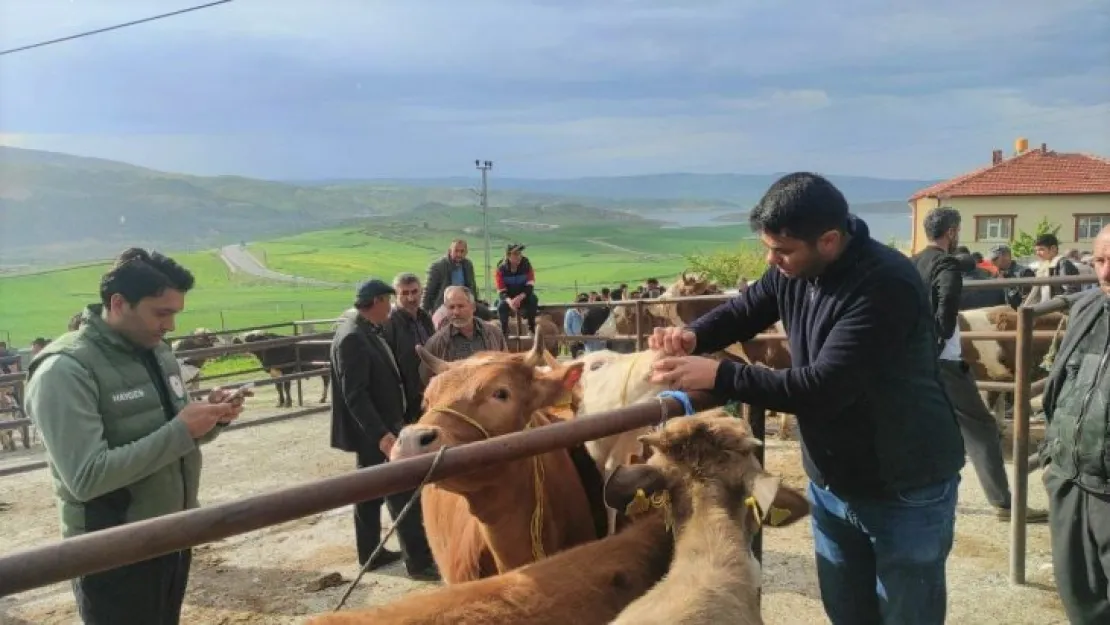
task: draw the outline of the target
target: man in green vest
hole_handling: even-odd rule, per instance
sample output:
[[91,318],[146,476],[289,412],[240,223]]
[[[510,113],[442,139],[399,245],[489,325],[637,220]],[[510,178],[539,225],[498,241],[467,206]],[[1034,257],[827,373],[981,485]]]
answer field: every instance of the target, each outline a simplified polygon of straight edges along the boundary
[[[199,445],[213,439],[223,426],[238,417],[243,399],[217,389],[204,402],[190,402],[174,355],[164,340],[195,281],[191,273],[166,256],[135,248],[124,251],[100,282],[100,304],[87,306],[79,329],[64,334],[41,351],[29,364],[26,407],[45,444],[65,538],[196,507],[201,461]],[[179,621],[191,558],[189,549],[72,580],[79,615],[87,625],[176,625]]]

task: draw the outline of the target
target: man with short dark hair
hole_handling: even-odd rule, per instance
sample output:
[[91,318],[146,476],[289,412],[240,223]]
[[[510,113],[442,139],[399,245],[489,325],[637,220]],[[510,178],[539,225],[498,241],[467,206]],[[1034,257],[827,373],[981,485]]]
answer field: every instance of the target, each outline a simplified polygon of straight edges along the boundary
[[424,385],[421,379],[419,367],[421,362],[415,348],[419,345],[425,345],[435,331],[431,315],[420,307],[422,289],[418,277],[411,273],[402,273],[394,278],[393,287],[397,293],[397,301],[390,313],[389,318],[383,326],[383,335],[397,361],[406,391],[407,406],[405,424],[413,423],[420,418],[423,400]]
[[[998,519],[1010,521],[1012,500],[1002,449],[1002,435],[997,422],[983,401],[967,363],[962,358],[962,345],[957,313],[951,307],[952,301],[961,301],[962,280],[968,269],[975,266],[969,263],[970,256],[956,257],[951,252],[957,250],[961,223],[960,214],[953,209],[942,207],[931,211],[923,220],[923,230],[930,244],[912,259],[928,291],[934,323],[943,342],[937,345],[940,379],[956,413],[964,444],[988,501],[995,510]],[[1042,523],[1048,520],[1044,510],[1029,509],[1026,518],[1028,523]]]
[[[1013,258],[1011,248],[1006,245],[997,245],[990,250],[990,258],[992,262],[998,269],[998,277],[1003,279],[1020,278],[1030,278],[1035,277],[1035,273],[1030,269],[1016,262]],[[1032,287],[1008,287],[1003,290],[1003,296],[1006,303],[1016,310],[1021,303],[1030,293]]]
[[[356,454],[356,468],[375,466],[387,461],[397,435],[405,424],[407,393],[397,361],[384,338],[382,326],[389,318],[392,297],[397,291],[379,279],[370,279],[359,285],[353,305],[357,314],[342,320],[333,337],[330,358],[331,378],[335,396],[332,406],[331,447]],[[409,577],[429,581],[438,579],[424,532],[420,504],[414,504],[398,524],[397,532],[402,554],[383,549],[372,562],[370,558],[381,539],[381,498],[355,504],[356,544],[360,566],[376,569],[404,558]],[[402,509],[416,491],[409,491],[384,497],[390,513],[396,519]]]
[[1102,228],[1094,241],[1092,265],[1099,282],[1098,289],[1070,295],[1069,322],[1045,388],[1043,407],[1048,426],[1040,454],[1044,466],[1043,481],[1048,494],[1053,567],[1057,590],[1071,624],[1110,623],[1110,517],[1110,400],[1110,229],[1109,225]]
[[[71,537],[197,507],[201,464],[200,445],[211,440],[241,412],[242,398],[231,399],[225,390],[214,389],[203,402],[189,401],[177,361],[163,337],[175,328],[175,316],[183,309],[187,292],[193,288],[195,278],[173,260],[158,253],[134,248],[124,251],[100,282],[100,304],[87,306],[79,329],[63,335],[38,352],[29,367],[26,408],[43,438],[61,516],[63,537]],[[72,583],[80,617],[88,625],[131,623],[163,625],[178,624],[191,562],[191,551],[187,549],[118,568],[77,578]]]
[[[1060,252],[1058,239],[1054,234],[1046,233],[1036,237],[1034,244],[1034,252],[1040,261],[1035,272],[1036,277],[1080,276],[1080,272],[1073,262]],[[1066,285],[1045,285],[1034,288],[1026,301],[1027,305],[1048,301],[1057,296],[1078,293],[1083,289],[1081,284],[1068,284]]]
[[[938,379],[933,321],[923,283],[905,255],[871,238],[865,222],[849,214],[845,196],[828,180],[812,173],[793,173],[777,180],[750,213],[750,225],[767,249],[768,270],[746,290],[684,328],[656,328],[649,345],[669,354],[655,363],[653,381],[684,390],[715,389],[722,397],[797,415],[811,502],[819,585],[826,612],[834,625],[888,623],[907,625],[944,623],[946,611],[945,564],[952,546],[959,475],[965,457],[956,418]],[[794,366],[779,370],[686,354],[712,353],[731,344],[748,340],[779,320],[786,327]]]

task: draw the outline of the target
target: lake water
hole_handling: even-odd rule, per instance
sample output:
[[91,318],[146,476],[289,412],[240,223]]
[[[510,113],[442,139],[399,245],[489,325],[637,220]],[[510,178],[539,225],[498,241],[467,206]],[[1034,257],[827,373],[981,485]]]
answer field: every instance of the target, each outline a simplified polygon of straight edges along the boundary
[[[889,213],[861,213],[857,215],[868,225],[872,238],[884,242],[894,239],[900,242],[909,242],[912,234],[912,223],[908,206],[905,214]],[[732,222],[716,221],[715,217],[738,212],[734,209],[729,209],[668,212],[664,211],[653,211],[638,213],[643,217],[666,222],[664,228],[708,227],[743,223],[742,219]]]

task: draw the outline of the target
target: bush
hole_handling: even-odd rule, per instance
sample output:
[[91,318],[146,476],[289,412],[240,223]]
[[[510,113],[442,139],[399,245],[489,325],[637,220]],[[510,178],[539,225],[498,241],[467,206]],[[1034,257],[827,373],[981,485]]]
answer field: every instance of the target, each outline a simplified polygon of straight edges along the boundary
[[1036,238],[1044,234],[1051,234],[1056,235],[1062,226],[1059,224],[1053,224],[1048,221],[1046,217],[1042,217],[1041,221],[1037,225],[1033,235],[1021,230],[1015,238],[1011,247],[1014,258],[1028,257],[1034,255],[1034,243]]
[[740,279],[751,280],[758,278],[766,271],[767,265],[763,253],[753,249],[742,249],[733,252],[721,251],[707,254],[697,253],[685,255],[688,270],[702,275],[714,281],[723,288],[732,288]]

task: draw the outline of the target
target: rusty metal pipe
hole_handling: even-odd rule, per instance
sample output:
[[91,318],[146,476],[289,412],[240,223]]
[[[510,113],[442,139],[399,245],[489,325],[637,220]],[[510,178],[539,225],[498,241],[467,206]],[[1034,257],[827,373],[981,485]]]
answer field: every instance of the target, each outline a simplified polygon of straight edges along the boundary
[[1027,306],[1018,309],[1018,337],[1015,364],[1013,439],[1014,484],[1011,508],[1011,519],[1010,582],[1016,585],[1024,585],[1026,581],[1026,521],[1028,490],[1028,454],[1030,407],[1030,378],[1029,371],[1032,358],[1032,342],[1031,335],[1035,319],[1035,311]]
[[[50,544],[0,556],[0,597],[121,566],[340,507],[409,490],[419,485],[433,463],[432,453],[419,457],[392,462],[231,502],[175,513],[66,539]],[[463,445],[446,451],[432,477],[433,481],[470,472],[492,464],[516,460],[660,422],[662,411],[659,403],[651,401],[596,415]],[[722,400],[707,393],[689,393],[692,401],[698,410],[722,404]],[[671,398],[662,401],[667,417],[685,414],[681,405]]]

